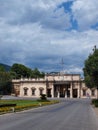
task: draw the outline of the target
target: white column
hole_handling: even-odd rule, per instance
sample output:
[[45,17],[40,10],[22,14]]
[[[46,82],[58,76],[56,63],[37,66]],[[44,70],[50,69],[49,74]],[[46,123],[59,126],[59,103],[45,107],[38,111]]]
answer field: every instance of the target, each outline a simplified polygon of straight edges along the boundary
[[18,96],[23,97],[24,95],[24,88],[22,83],[21,82],[20,89],[20,95]]
[[31,97],[32,95],[32,91],[30,87],[28,87],[27,94],[28,97]]
[[80,98],[80,87],[78,82],[78,98]]
[[65,98],[67,98],[67,90],[65,90]]
[[54,97],[54,85],[52,85],[51,93],[52,97],[53,99]]
[[58,90],[58,94],[57,97],[60,98],[60,92]]
[[70,91],[70,98],[73,98],[73,91],[72,84],[71,82]]
[[24,96],[23,92],[24,94],[24,90],[20,85],[20,96],[19,94],[20,97]]

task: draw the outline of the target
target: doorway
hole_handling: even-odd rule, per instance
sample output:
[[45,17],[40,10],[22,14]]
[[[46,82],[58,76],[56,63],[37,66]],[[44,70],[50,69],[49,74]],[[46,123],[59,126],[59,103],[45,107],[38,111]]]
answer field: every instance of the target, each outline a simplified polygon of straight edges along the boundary
[[51,97],[51,89],[47,89],[47,97]]
[[[59,97],[64,98],[66,97],[64,96],[70,97],[70,92],[69,87],[70,89],[70,83],[61,83],[63,84],[59,83],[61,84],[54,84],[54,97],[58,97],[58,91],[59,93]],[[65,94],[66,94],[66,95],[65,96]]]
[[78,94],[77,89],[73,89],[73,98],[77,98]]

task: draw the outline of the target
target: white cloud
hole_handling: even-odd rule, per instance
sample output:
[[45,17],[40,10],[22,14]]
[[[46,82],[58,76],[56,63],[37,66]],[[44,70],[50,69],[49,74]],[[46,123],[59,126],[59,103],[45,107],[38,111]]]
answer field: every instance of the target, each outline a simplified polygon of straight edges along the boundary
[[[18,26],[10,26],[6,24],[0,24],[1,32],[0,38],[2,42],[0,51],[2,52],[1,55],[2,57],[6,57],[5,54],[8,56],[9,56],[8,61],[12,63],[15,61],[27,64],[27,62],[31,62],[28,60],[31,60],[30,58],[32,57],[32,60],[35,59],[33,60],[38,59],[38,60],[43,59],[43,62],[46,62],[49,64],[51,64],[51,60],[55,61],[54,62],[54,64],[62,57],[69,57],[69,61],[70,59],[72,62],[76,62],[73,64],[77,64],[77,63],[79,56],[77,55],[80,55],[80,58],[83,57],[85,58],[89,53],[89,52],[95,44],[98,45],[97,40],[98,42],[98,32],[93,30],[82,32],[73,31],[69,32],[62,31],[43,29],[39,23],[34,24],[30,24]],[[48,63],[46,58],[51,58],[49,59],[47,60],[49,61]],[[58,59],[54,59],[56,56],[57,58]],[[2,53],[5,52],[7,53]],[[10,54],[11,52],[11,56]],[[74,57],[74,61],[73,60]]]
[[39,0],[35,1],[29,0],[16,0],[18,1],[12,0],[8,0],[10,1],[2,2],[1,0],[0,5],[0,15],[7,23],[16,25],[17,24],[23,24],[39,22],[43,27],[50,28],[54,28],[65,29],[70,27],[71,26],[70,21],[70,15],[67,13],[65,13],[63,7],[61,9],[57,8],[58,5],[64,1],[68,1],[66,0],[56,0],[52,1],[52,0],[46,2],[45,0]]
[[83,0],[76,0],[73,4],[72,9],[73,15],[75,20],[76,19],[78,23],[80,29],[85,30],[83,29],[87,29],[92,26],[96,24],[97,22],[98,24],[98,10],[97,12],[98,6],[98,1],[96,0],[85,0],[87,1]]
[[69,67],[68,71],[66,70],[67,73],[74,73],[81,74],[82,72],[82,68],[81,68],[74,66],[70,68]]
[[[82,72],[83,63],[85,59],[91,52],[94,45],[98,45],[98,31],[93,29],[88,28],[92,25],[96,23],[97,19],[96,20],[97,15],[94,3],[90,11],[89,5],[92,3],[87,0],[87,5],[84,5],[84,0],[81,1],[79,0],[74,1],[72,8],[72,12],[74,17],[78,22],[79,28],[83,28],[81,32],[77,30],[71,30],[65,31],[70,28],[72,23],[70,21],[71,16],[71,12],[65,12],[64,7],[58,8],[58,5],[68,0],[47,0],[49,1],[43,0],[34,1],[30,0],[15,0],[3,1],[4,0],[0,1],[0,53],[1,51],[0,58],[0,62],[4,62],[8,64],[12,64],[16,62],[21,62],[19,63],[25,64],[32,67],[38,67],[42,70],[53,71],[53,69],[57,70],[61,69],[58,67],[59,65],[60,60],[63,56],[65,63],[65,67],[70,71],[80,73]],[[91,15],[90,20],[86,16]],[[84,14],[85,12],[85,16],[84,18]]]

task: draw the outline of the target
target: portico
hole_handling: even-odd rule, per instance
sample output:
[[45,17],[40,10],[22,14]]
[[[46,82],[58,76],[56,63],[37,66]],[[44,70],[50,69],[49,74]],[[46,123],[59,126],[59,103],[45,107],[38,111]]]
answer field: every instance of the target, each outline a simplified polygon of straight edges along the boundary
[[65,82],[67,83],[61,83],[57,82],[59,83],[54,83],[54,97],[66,97],[64,98],[70,97],[70,83]]

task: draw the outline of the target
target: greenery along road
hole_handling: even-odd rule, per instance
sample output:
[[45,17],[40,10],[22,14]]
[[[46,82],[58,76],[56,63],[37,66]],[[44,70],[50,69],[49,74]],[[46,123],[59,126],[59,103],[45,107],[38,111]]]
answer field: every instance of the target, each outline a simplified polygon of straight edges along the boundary
[[46,101],[38,100],[35,101],[31,100],[0,100],[0,104],[5,104],[5,106],[6,107],[1,107],[0,110],[0,114],[4,113],[11,112],[11,108],[13,107],[10,107],[6,106],[6,104],[16,104],[15,108],[14,106],[16,112],[17,111],[18,111],[31,108],[44,106],[45,105],[49,105],[54,104],[60,102],[56,100],[48,101],[47,99]]

